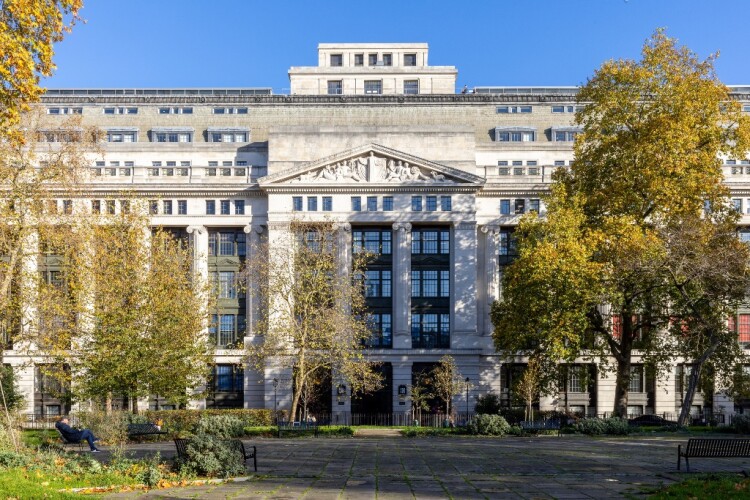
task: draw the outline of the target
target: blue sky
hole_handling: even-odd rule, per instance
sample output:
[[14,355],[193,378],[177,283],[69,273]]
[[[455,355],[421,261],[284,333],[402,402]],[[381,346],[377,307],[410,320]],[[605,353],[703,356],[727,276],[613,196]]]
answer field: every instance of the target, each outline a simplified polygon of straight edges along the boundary
[[56,49],[57,74],[42,83],[49,88],[175,87],[272,87],[275,93],[288,93],[288,67],[316,65],[318,42],[427,42],[430,46],[430,64],[458,66],[458,86],[544,86],[581,84],[603,61],[613,58],[637,58],[643,42],[657,27],[667,27],[668,33],[703,57],[718,50],[722,53],[716,65],[719,77],[727,84],[750,84],[750,37],[746,34],[750,12],[750,0],[587,0],[401,1],[381,0],[377,2],[226,0],[87,0],[82,14],[88,23],[79,25]]

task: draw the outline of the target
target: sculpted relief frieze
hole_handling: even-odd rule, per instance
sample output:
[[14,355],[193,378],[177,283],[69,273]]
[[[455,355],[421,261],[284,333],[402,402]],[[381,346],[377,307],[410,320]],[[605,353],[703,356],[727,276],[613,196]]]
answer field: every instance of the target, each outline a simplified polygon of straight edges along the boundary
[[338,181],[365,182],[390,182],[399,183],[408,182],[431,183],[448,181],[444,175],[434,170],[430,170],[405,161],[372,155],[365,156],[339,161],[326,165],[321,168],[304,173],[291,180],[293,182],[308,183]]

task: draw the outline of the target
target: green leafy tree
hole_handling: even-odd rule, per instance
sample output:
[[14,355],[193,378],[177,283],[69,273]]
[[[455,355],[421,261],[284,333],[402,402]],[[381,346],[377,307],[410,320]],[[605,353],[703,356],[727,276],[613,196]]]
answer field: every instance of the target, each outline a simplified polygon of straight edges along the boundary
[[691,321],[674,315],[688,314],[687,309],[676,310],[673,303],[679,293],[669,265],[674,241],[666,237],[667,230],[699,217],[706,202],[715,209],[705,223],[713,225],[732,218],[726,208],[728,191],[722,183],[721,156],[744,157],[750,143],[750,126],[738,102],[732,100],[726,87],[714,76],[713,56],[703,61],[659,30],[644,44],[641,61],[623,60],[605,62],[577,95],[583,109],[576,114],[576,123],[583,128],[574,145],[575,159],[572,169],[556,171],[544,221],[531,215],[520,222],[517,232],[519,257],[505,274],[502,300],[492,306],[496,346],[511,353],[522,352],[553,362],[575,362],[581,356],[608,368],[612,359],[616,378],[614,413],[626,415],[633,349],[639,347],[658,374],[675,353],[661,333],[677,322]]
[[256,294],[265,304],[256,323],[256,331],[262,332],[262,338],[246,347],[250,365],[261,371],[268,365],[293,372],[293,393],[290,415],[294,416],[308,386],[327,373],[350,384],[353,393],[370,391],[379,387],[380,379],[365,356],[365,349],[371,333],[367,320],[367,312],[361,277],[368,255],[355,252],[351,269],[342,270],[340,255],[343,244],[338,231],[332,222],[315,223],[297,220],[253,252],[244,273],[249,282],[256,284],[250,287],[249,294]]
[[451,404],[454,396],[461,393],[466,385],[453,357],[449,355],[444,355],[432,371],[431,383],[431,387],[435,395],[442,401],[445,406],[446,415],[451,415]]

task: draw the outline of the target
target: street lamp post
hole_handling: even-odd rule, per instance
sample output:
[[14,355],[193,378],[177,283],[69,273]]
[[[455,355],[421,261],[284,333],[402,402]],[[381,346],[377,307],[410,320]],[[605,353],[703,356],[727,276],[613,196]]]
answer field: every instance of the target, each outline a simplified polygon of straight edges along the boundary
[[466,414],[467,412],[466,418],[466,422],[468,425],[469,419],[469,394],[470,378],[466,377],[465,381],[466,385]]
[[277,391],[279,380],[276,378],[273,379],[274,397],[274,424],[278,424],[277,402]]

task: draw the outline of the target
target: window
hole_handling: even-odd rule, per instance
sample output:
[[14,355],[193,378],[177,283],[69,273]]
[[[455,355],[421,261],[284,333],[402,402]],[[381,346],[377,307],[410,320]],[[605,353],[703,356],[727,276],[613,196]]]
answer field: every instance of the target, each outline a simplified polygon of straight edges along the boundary
[[407,53],[409,54],[404,54],[404,66],[417,66],[417,54],[415,53]]
[[560,105],[558,106],[552,106],[552,113],[573,113],[578,110],[579,106],[567,105]]
[[425,207],[426,211],[436,211],[437,209],[437,197],[435,196],[426,196],[426,202]]
[[377,197],[375,196],[368,196],[367,199],[367,211],[377,211]]
[[316,197],[307,197],[307,210],[310,211],[317,211],[318,203],[318,198]]
[[575,141],[576,136],[581,132],[581,129],[577,127],[553,127],[551,130],[552,140],[555,142],[571,142]]
[[367,322],[372,334],[367,343],[367,347],[373,347],[388,348],[392,347],[392,322],[390,313],[377,313],[368,315]]
[[440,200],[441,202],[441,211],[451,211],[452,209],[452,201],[451,196],[441,196]]
[[739,320],[738,325],[738,341],[744,343],[750,342],[750,314],[740,314],[738,317]]
[[513,257],[517,256],[516,241],[512,231],[504,230],[499,233],[499,255],[502,257]]
[[161,107],[157,110],[159,114],[193,114],[193,107]]
[[47,108],[47,113],[52,115],[77,114],[82,114],[82,107],[74,107],[70,108],[66,107],[58,108],[60,107],[54,107],[52,108]]
[[100,200],[92,200],[92,213],[95,214],[101,214],[101,204]]
[[292,210],[295,211],[302,211],[302,197],[300,196],[293,196],[292,199],[293,205]]
[[107,142],[111,142],[113,143],[120,142],[124,142],[128,143],[137,142],[137,132],[133,131],[112,131],[107,131]]
[[416,298],[423,297],[437,297],[446,298],[450,296],[450,272],[447,270],[411,270],[411,296]]
[[220,214],[223,215],[230,215],[230,200],[220,200]]
[[216,212],[215,200],[206,200],[206,214],[209,215],[214,215]]
[[642,393],[644,388],[643,373],[643,365],[631,365],[631,371],[629,385],[629,392],[638,393]]
[[417,229],[412,232],[412,254],[450,254],[450,232],[446,229]]
[[514,206],[514,213],[517,214],[524,214],[525,212],[525,200],[523,199],[515,199]]
[[187,213],[187,201],[185,200],[179,200],[177,201],[178,209],[178,215],[186,215]]
[[366,270],[364,273],[365,297],[391,297],[392,284],[391,275],[391,270]]
[[330,57],[330,66],[337,67],[339,67],[343,65],[343,55],[341,54],[331,54]]
[[138,114],[138,108],[132,107],[103,107],[103,113],[112,115],[117,114]]
[[158,200],[150,200],[149,203],[149,213],[152,215],[157,215],[158,213]]
[[327,82],[328,95],[339,95],[343,93],[342,80],[332,80]]
[[171,215],[173,212],[173,205],[171,200],[164,200],[162,204],[163,214],[167,215]]
[[392,235],[390,230],[381,230],[374,229],[370,230],[355,230],[352,234],[353,252],[358,253],[364,251],[381,255],[390,255],[392,252]]
[[357,196],[353,196],[352,198],[351,196],[351,210],[354,211],[361,211],[361,197]]
[[404,80],[404,94],[411,95],[415,95],[419,94],[419,80]]
[[383,65],[386,66],[392,66],[392,54],[383,54],[382,57]]
[[393,197],[391,196],[384,196],[383,199],[383,211],[392,211],[393,209]]
[[535,141],[535,129],[531,128],[503,128],[499,127],[495,129],[495,140],[498,142],[531,142]]
[[526,114],[532,112],[532,106],[500,106],[496,108],[496,112],[500,114],[506,114],[521,113]]
[[231,348],[235,347],[244,335],[245,325],[245,316],[232,314],[220,314],[218,315],[213,315],[211,324],[209,327],[209,336],[213,344],[220,348]]
[[378,80],[366,80],[364,83],[364,88],[365,94],[382,94],[382,81]]
[[411,205],[412,207],[412,211],[422,211],[422,197],[420,196],[412,196],[412,201]]
[[107,214],[112,215],[116,214],[116,205],[114,200],[107,200],[106,202]]
[[732,206],[738,213],[742,213],[742,199],[733,199],[731,200]]
[[213,369],[212,386],[213,392],[229,392],[240,393],[244,392],[244,373],[242,365],[230,364],[216,364]]
[[241,230],[237,231],[209,231],[209,256],[238,256],[242,257],[246,255],[246,234]]
[[554,162],[554,166],[565,166],[565,161],[563,160],[555,160]]
[[441,314],[432,313],[428,314],[411,314],[412,348],[450,348],[450,318],[449,314]]
[[246,107],[237,108],[231,107],[226,108],[224,107],[217,107],[213,109],[213,114],[248,114],[248,108]]
[[211,279],[216,288],[217,297],[221,299],[233,299],[237,298],[236,276],[234,271],[220,271],[211,273]]
[[332,197],[330,196],[323,196],[322,199],[322,210],[325,211],[332,211]]
[[568,367],[568,392],[573,393],[580,393],[584,392],[583,387],[583,382],[582,371],[583,367],[575,365]]
[[529,202],[529,211],[534,211],[532,212],[540,213],[540,200],[538,199],[530,199]]
[[72,214],[73,207],[72,200],[63,200],[62,202],[63,210],[63,214],[69,215]]
[[127,200],[121,200],[120,203],[120,207],[121,213],[126,214],[130,212],[130,202]]
[[157,130],[153,130],[152,133],[152,140],[155,139],[154,142],[158,142],[162,143],[166,142],[181,143],[187,143],[192,142],[192,135],[193,135],[191,131],[181,131],[175,130],[169,131]]
[[227,143],[238,142],[248,142],[249,132],[244,129],[223,129],[209,128],[207,131],[207,136],[210,142],[223,142]]
[[355,54],[354,57],[354,65],[357,66],[363,66],[364,64],[364,54]]
[[504,199],[500,200],[500,214],[503,215],[510,215],[510,201],[512,200],[507,199]]
[[373,66],[377,65],[378,59],[378,55],[376,54],[368,54],[368,64],[369,66]]

